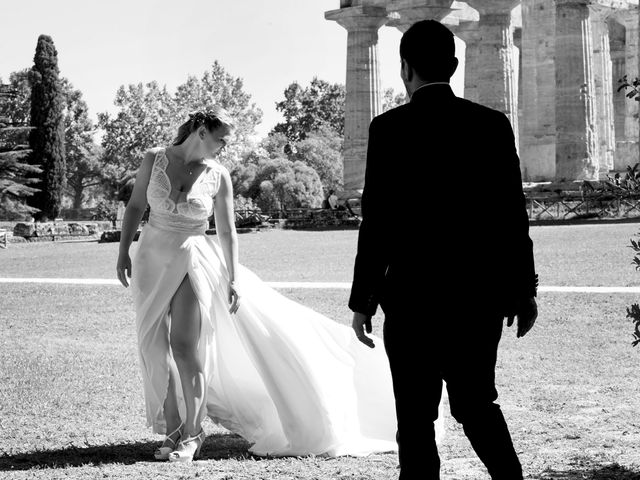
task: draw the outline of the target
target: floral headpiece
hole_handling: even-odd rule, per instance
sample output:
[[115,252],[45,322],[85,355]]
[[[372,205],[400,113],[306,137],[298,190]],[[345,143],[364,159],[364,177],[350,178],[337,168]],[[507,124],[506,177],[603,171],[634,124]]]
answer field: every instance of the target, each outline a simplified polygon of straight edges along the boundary
[[236,128],[234,122],[227,112],[220,107],[214,106],[215,107],[192,111],[188,114],[190,123],[192,121],[192,128],[196,128],[202,125],[206,125],[209,127],[216,127],[221,124],[227,125],[232,129]]
[[207,112],[199,110],[189,113],[189,119],[196,124],[205,123],[207,120],[210,121],[216,118],[216,116],[210,112]]

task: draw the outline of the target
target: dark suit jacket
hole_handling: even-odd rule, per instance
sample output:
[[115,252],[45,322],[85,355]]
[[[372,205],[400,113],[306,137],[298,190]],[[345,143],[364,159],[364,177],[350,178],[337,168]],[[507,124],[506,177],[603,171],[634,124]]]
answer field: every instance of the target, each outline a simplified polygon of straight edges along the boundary
[[398,311],[463,311],[465,307],[482,308],[485,313],[514,314],[518,299],[534,296],[536,289],[533,255],[518,158],[512,129],[507,117],[502,113],[455,96],[449,86],[436,84],[423,87],[415,92],[410,102],[374,118],[370,125],[364,190],[362,197],[362,217],[349,306],[353,311],[373,315],[380,304],[386,314]]

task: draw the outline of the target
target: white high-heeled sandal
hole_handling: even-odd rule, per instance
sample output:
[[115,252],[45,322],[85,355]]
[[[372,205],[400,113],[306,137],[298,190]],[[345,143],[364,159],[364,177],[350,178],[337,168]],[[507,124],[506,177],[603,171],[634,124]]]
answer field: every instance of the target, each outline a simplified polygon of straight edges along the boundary
[[170,462],[191,462],[194,458],[199,456],[201,448],[204,442],[206,436],[202,427],[200,431],[197,435],[188,437],[185,439],[180,441],[178,447],[170,453],[168,458]]
[[[174,451],[182,435],[182,431],[181,430],[184,425],[182,422],[178,427],[178,428],[166,436],[163,442],[163,444],[168,441],[172,443],[172,446],[162,446],[155,450],[154,456],[156,460],[168,460],[170,453]],[[179,434],[175,440],[171,437],[177,433]]]

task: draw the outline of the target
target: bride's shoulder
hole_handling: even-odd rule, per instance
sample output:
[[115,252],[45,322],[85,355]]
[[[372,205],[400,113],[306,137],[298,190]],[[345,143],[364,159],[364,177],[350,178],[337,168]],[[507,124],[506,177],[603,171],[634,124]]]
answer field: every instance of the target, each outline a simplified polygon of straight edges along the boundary
[[204,163],[206,164],[209,169],[217,174],[222,174],[226,173],[228,175],[229,173],[227,168],[216,160],[214,159],[207,159]]
[[216,193],[218,192],[222,184],[226,186],[231,183],[231,179],[229,171],[226,167],[217,161],[213,159],[209,159],[205,161],[209,169],[209,182],[212,186],[212,190]]
[[147,150],[143,158],[142,164],[155,165],[159,160],[165,158],[165,155],[161,155],[166,151],[166,147],[157,146],[156,147],[152,147]]
[[155,146],[148,149],[146,153],[147,156],[153,156],[154,159],[160,153],[165,151],[166,147],[159,146]]

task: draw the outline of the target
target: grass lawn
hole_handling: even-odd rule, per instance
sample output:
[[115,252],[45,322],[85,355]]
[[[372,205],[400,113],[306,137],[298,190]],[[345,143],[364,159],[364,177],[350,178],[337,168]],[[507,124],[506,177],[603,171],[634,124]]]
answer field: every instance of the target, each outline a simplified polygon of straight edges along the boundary
[[[542,285],[601,286],[629,286],[640,285],[640,277],[631,266],[632,250],[627,247],[630,238],[640,231],[640,224],[612,224],[607,225],[551,226],[531,227],[531,236],[534,242],[537,269]],[[351,281],[358,231],[307,232],[284,230],[276,230],[267,232],[240,234],[240,261],[264,279],[270,281],[311,281],[344,282]],[[7,251],[0,250],[0,277],[37,277],[115,278],[115,266],[118,250],[118,244],[74,243],[11,244]],[[131,254],[135,254],[137,243],[133,243]]]
[[[134,315],[128,291],[116,286],[0,284],[0,479],[128,478],[287,479],[397,479],[396,455],[384,454],[360,458],[308,458],[264,459],[249,457],[245,441],[208,422],[205,427],[209,436],[202,451],[204,459],[189,465],[174,465],[150,460],[161,437],[151,434],[144,424],[144,409],[135,340]],[[640,349],[630,347],[631,323],[624,319],[625,306],[636,299],[631,295],[544,294],[539,297],[540,316],[537,326],[525,339],[516,339],[514,330],[506,329],[502,340],[497,374],[500,399],[526,473],[529,479],[640,480],[640,385],[638,372]],[[542,285],[639,285],[640,276],[630,264],[631,250],[624,248],[639,226],[626,225],[531,228]],[[357,232],[275,232],[241,235],[241,261],[267,281],[350,281]],[[0,251],[0,276],[112,278],[117,245],[89,243],[15,245]],[[484,480],[488,478],[458,425],[449,417],[447,436],[441,448],[443,479]],[[346,307],[348,290],[284,290],[286,295],[348,325],[351,316]],[[374,333],[381,333],[382,316],[375,316]]]

